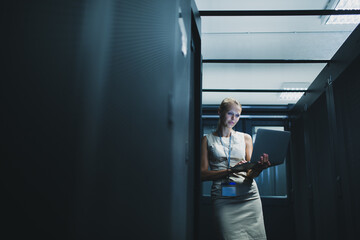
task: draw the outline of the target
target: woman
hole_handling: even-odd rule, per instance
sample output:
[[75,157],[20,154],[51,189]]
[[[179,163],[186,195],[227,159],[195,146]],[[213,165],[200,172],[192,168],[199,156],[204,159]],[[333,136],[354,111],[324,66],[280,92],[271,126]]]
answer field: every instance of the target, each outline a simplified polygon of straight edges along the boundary
[[203,181],[212,180],[213,182],[211,193],[214,209],[216,221],[223,239],[266,239],[266,235],[263,220],[262,207],[256,183],[253,179],[259,175],[262,170],[270,166],[270,163],[267,154],[263,154],[259,160],[257,165],[252,169],[241,173],[235,166],[240,165],[250,161],[253,148],[252,139],[250,135],[243,133],[234,131],[233,128],[239,120],[242,108],[240,104],[237,100],[230,98],[226,98],[222,102],[218,110],[220,117],[217,130],[203,137],[202,145],[201,168],[201,176]]

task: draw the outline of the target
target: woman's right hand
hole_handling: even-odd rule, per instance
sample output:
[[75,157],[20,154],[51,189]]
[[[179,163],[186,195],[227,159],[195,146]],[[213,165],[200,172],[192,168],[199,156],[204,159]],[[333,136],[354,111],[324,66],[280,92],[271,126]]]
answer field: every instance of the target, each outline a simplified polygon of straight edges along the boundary
[[236,164],[235,163],[235,167],[236,165],[240,165],[248,162],[246,160],[242,160]]
[[248,163],[248,161],[244,160],[242,160],[236,164],[232,167],[230,169],[232,173],[239,172],[243,172],[248,170],[239,166],[243,165],[242,164]]

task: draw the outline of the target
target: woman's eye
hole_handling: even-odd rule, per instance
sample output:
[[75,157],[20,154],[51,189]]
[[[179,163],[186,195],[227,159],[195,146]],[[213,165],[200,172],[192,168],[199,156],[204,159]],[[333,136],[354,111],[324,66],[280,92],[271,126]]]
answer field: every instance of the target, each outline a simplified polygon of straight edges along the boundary
[[240,116],[240,114],[236,114],[232,112],[228,112],[227,114],[231,116],[234,116],[234,114],[236,118],[239,118]]

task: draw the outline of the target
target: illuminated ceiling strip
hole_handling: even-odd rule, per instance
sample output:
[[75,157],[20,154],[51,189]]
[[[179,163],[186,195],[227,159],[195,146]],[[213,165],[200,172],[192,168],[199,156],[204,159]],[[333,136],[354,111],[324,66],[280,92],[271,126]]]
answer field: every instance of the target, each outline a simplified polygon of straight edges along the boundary
[[259,92],[266,93],[286,92],[293,93],[291,92],[298,93],[305,93],[309,91],[305,90],[297,90],[293,89],[289,90],[283,89],[202,89],[202,92],[244,92],[255,93]]
[[327,15],[351,15],[360,14],[360,9],[351,10],[345,9],[347,10],[341,9],[343,10],[240,10],[236,11],[232,10],[213,10],[199,11],[200,16],[311,16],[318,15],[316,16]]
[[202,63],[329,63],[332,61],[330,60],[304,60],[298,59],[300,60],[288,59],[204,59],[203,58]]

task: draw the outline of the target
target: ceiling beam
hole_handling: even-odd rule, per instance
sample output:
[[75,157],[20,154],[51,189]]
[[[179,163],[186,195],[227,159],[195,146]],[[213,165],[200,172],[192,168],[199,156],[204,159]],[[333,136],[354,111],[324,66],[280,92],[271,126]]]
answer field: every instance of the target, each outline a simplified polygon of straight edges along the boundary
[[276,89],[202,89],[202,92],[240,92],[261,93],[268,93],[285,92],[301,92],[305,93],[308,91],[306,90],[294,90]]
[[304,60],[284,59],[204,59],[203,58],[202,63],[329,63],[332,61],[330,60]]
[[360,14],[360,10],[204,10],[199,12],[200,16],[311,16],[332,15],[353,15]]

